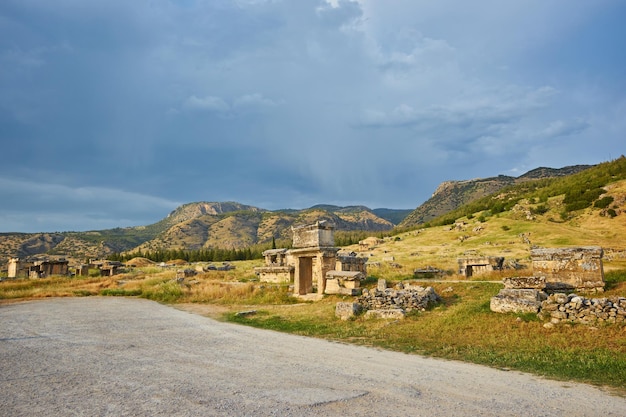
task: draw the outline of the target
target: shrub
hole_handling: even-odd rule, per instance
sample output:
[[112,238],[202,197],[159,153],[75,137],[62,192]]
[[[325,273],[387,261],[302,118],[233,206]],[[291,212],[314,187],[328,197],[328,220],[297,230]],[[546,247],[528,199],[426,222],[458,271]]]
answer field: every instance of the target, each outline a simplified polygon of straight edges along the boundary
[[531,214],[536,215],[542,215],[549,211],[549,209],[546,205],[542,204],[538,206],[530,209]]
[[594,207],[599,208],[607,208],[614,200],[615,199],[611,196],[606,196],[598,200],[594,203]]

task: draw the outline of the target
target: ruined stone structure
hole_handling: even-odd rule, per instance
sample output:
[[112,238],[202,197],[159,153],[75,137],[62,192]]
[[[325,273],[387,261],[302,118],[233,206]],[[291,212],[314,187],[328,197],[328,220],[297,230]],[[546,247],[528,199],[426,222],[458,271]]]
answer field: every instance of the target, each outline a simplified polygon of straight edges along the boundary
[[288,283],[293,281],[295,268],[289,255],[287,249],[273,249],[262,252],[265,260],[265,266],[255,268],[254,271],[258,275],[261,282],[282,283]]
[[293,238],[293,248],[289,250],[285,249],[275,249],[264,251],[265,265],[254,269],[261,282],[286,283],[293,282],[293,294],[298,295],[304,295],[312,293],[323,294],[339,294],[358,295],[360,291],[360,283],[367,275],[366,269],[367,257],[358,257],[352,252],[339,252],[339,248],[334,247],[334,226],[326,221],[319,221],[314,224],[292,228]]
[[424,287],[417,285],[413,285],[406,283],[399,283],[394,289],[388,288],[385,279],[380,279],[376,289],[368,290],[363,290],[363,295],[359,297],[358,301],[363,310],[367,310],[366,317],[389,318],[402,318],[408,312],[414,310],[423,311],[432,305],[439,303],[442,300],[432,287]]
[[19,274],[20,270],[20,259],[18,258],[9,258],[8,265],[8,278],[17,278]]
[[537,313],[540,319],[550,321],[543,326],[548,327],[561,322],[566,322],[586,324],[605,323],[621,323],[626,322],[626,297],[621,297],[588,299],[573,293],[567,294],[560,292],[548,293],[548,287],[544,277],[517,277],[504,279],[505,288],[500,291],[498,295],[491,299],[490,307],[492,311],[502,313]]
[[458,273],[468,278],[472,276],[503,269],[504,257],[477,257],[475,258],[462,258],[458,259],[459,269]]
[[546,286],[545,277],[514,277],[503,279],[504,287],[497,295],[491,298],[490,305],[491,311],[502,313],[507,313],[511,312],[516,313],[538,313],[541,307],[541,303],[547,299],[548,295],[544,290]]
[[589,246],[587,247],[557,248],[539,248],[531,249],[531,256],[533,273],[537,276],[545,276],[546,282],[547,291],[567,291],[600,292],[604,291],[604,277],[602,260],[603,254],[602,248],[597,246]]
[[356,253],[352,252],[338,252],[335,270],[340,271],[344,271],[361,272],[365,277],[367,274],[367,257],[358,257]]
[[364,250],[368,249],[383,243],[384,241],[381,239],[371,236],[358,242],[360,248]]
[[361,292],[360,285],[361,281],[365,279],[365,275],[361,272],[355,271],[328,271],[326,274],[325,294],[359,295]]
[[18,258],[10,258],[8,265],[8,278],[28,277],[31,278],[43,278],[55,275],[69,275],[69,261],[64,259],[54,260],[49,260],[23,261]]
[[29,268],[29,278],[43,278],[55,275],[69,275],[69,261],[63,259],[59,260],[51,260],[35,261]]
[[326,282],[326,273],[335,269],[336,265],[338,248],[334,246],[334,226],[324,221],[319,221],[314,224],[295,228],[292,228],[293,236],[293,249],[289,250],[289,253],[293,258],[295,264],[294,275],[294,294],[299,295],[309,294],[314,292],[315,287],[318,294],[324,294]]

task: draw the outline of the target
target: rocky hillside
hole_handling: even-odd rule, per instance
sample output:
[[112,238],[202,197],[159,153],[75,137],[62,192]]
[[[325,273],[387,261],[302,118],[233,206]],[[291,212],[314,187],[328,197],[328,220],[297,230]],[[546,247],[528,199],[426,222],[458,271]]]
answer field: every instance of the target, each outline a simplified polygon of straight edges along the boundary
[[[318,220],[327,220],[334,223],[337,231],[352,231],[359,230],[377,232],[390,230],[394,227],[393,223],[378,216],[372,210],[362,206],[342,207],[323,205],[303,210],[290,210],[270,211],[233,202],[199,202],[182,205],[153,225],[85,232],[46,233],[32,234],[10,233],[0,234],[0,259],[16,256],[24,258],[39,255],[55,255],[73,258],[100,258],[115,253],[138,250],[192,250],[209,248],[237,249],[270,242],[274,239],[291,239],[291,226],[313,223]],[[394,210],[387,210],[385,214],[398,216]]]
[[546,178],[568,176],[590,168],[590,165],[577,165],[558,169],[541,167],[530,171],[518,177],[514,177],[501,175],[496,177],[484,178],[460,181],[448,181],[441,183],[429,199],[412,212],[400,223],[399,227],[409,227],[425,223],[433,219],[443,215],[457,208],[491,194],[495,193],[505,187],[526,181]]

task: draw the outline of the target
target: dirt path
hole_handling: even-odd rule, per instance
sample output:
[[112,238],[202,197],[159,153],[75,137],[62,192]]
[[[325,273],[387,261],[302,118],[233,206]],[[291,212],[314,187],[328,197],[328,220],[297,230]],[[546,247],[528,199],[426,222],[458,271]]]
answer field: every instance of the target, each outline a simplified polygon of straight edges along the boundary
[[0,305],[0,414],[7,416],[37,415],[42,416],[72,415],[133,416],[177,415],[186,416],[238,415],[245,416],[369,416],[392,415],[397,416],[470,415],[493,416],[626,416],[626,399],[610,395],[587,385],[549,381],[528,375],[450,361],[444,361],[289,335],[218,322],[203,316],[140,299],[87,297],[52,299]]

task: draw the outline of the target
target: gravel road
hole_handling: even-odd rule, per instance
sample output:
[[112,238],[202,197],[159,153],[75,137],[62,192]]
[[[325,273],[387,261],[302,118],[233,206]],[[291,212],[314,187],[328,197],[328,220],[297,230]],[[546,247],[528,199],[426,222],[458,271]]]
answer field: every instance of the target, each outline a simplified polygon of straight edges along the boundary
[[86,297],[50,299],[0,305],[0,414],[4,416],[124,416],[223,416],[456,416],[626,416],[626,399],[608,394],[592,386],[544,380],[534,376],[451,361],[445,361],[290,335],[219,322],[199,315],[140,299]]

